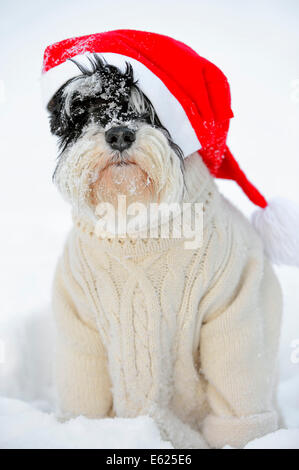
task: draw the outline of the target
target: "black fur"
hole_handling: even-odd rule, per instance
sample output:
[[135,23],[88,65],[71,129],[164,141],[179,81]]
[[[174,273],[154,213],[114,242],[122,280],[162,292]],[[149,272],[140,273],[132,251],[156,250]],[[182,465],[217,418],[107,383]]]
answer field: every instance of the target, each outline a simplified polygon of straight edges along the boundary
[[[78,140],[84,129],[91,122],[97,123],[103,128],[112,121],[118,124],[129,122],[143,122],[161,130],[165,135],[183,165],[183,153],[179,146],[174,143],[168,131],[162,124],[153,106],[148,98],[139,88],[134,80],[132,64],[126,63],[126,69],[123,74],[117,67],[106,63],[99,55],[94,54],[88,57],[90,64],[90,69],[84,67],[71,59],[78,67],[81,74],[65,83],[56,93],[49,103],[47,108],[50,113],[50,128],[52,133],[59,137],[59,145],[62,153],[67,146]],[[66,92],[67,87],[77,81],[80,88],[79,81],[86,77],[93,78],[89,93],[81,93],[75,89],[68,103],[69,110],[66,106],[67,97]],[[141,98],[145,106],[145,112],[141,114],[128,105],[133,89]]]

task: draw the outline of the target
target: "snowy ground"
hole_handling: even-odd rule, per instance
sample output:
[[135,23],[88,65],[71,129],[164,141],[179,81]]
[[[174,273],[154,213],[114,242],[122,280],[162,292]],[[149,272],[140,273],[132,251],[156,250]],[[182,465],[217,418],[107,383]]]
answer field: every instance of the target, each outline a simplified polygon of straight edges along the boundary
[[[62,202],[51,182],[51,174],[54,165],[55,145],[49,135],[46,115],[41,106],[39,80],[43,48],[48,44],[66,37],[122,27],[150,30],[171,35],[188,43],[200,53],[220,66],[229,78],[232,90],[232,101],[235,118],[232,123],[229,143],[237,158],[255,184],[268,196],[283,195],[298,202],[299,144],[299,66],[297,48],[299,37],[298,19],[299,5],[297,1],[287,0],[283,2],[257,0],[252,2],[187,0],[183,2],[153,0],[149,2],[114,0],[112,13],[110,1],[53,0],[49,2],[12,0],[1,4],[0,13],[0,141],[1,161],[0,184],[1,191],[0,270],[1,301],[0,324],[0,448],[77,447],[106,448],[170,448],[169,444],[162,441],[154,423],[148,418],[91,421],[81,417],[66,423],[57,422],[53,414],[53,393],[51,380],[52,322],[49,308],[50,288],[54,267],[70,223],[68,207]],[[281,339],[279,401],[287,428],[249,443],[247,448],[299,448],[299,269],[279,267],[278,272],[285,296],[285,306]],[[221,182],[221,188],[245,213],[250,214],[252,207],[236,186],[228,182]]]

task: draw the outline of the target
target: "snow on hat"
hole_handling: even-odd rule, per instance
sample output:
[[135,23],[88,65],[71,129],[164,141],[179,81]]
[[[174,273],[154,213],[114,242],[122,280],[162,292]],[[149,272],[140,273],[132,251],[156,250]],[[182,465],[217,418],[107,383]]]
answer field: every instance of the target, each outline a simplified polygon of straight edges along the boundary
[[[132,30],[117,30],[67,39],[47,47],[44,54],[42,88],[44,100],[47,105],[55,93],[69,80],[78,75],[78,67],[69,58],[88,67],[87,55],[98,53],[109,63],[123,69],[126,62],[130,62],[134,71],[134,78],[138,81],[138,85],[151,101],[162,123],[169,131],[172,137],[181,148],[185,157],[194,152],[199,152],[213,176],[233,180],[240,186],[251,201],[262,209],[253,215],[253,223],[265,242],[265,249],[269,257],[278,264],[299,265],[299,208],[280,199],[272,201],[270,205],[259,191],[249,181],[234,158],[226,144],[229,122],[232,117],[229,83],[219,68],[199,55],[185,44],[167,36],[154,33]],[[291,239],[290,232],[296,235]]]

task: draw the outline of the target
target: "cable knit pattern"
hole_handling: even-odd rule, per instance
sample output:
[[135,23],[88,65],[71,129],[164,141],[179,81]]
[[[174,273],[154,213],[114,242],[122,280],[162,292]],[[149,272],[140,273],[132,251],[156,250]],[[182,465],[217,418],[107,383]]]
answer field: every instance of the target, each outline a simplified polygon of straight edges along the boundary
[[176,447],[221,447],[226,444],[242,447],[248,440],[274,430],[277,425],[277,416],[272,404],[276,370],[276,359],[280,324],[281,298],[280,289],[271,267],[265,258],[260,240],[246,219],[221,196],[201,159],[197,156],[186,160],[187,201],[204,203],[204,234],[202,246],[195,250],[185,250],[183,239],[100,239],[86,220],[76,220],[65,246],[64,253],[58,265],[54,284],[53,303],[58,327],[56,372],[61,411],[68,416],[83,414],[92,417],[114,416],[132,417],[142,414],[151,414],[159,425],[163,436],[171,440]]

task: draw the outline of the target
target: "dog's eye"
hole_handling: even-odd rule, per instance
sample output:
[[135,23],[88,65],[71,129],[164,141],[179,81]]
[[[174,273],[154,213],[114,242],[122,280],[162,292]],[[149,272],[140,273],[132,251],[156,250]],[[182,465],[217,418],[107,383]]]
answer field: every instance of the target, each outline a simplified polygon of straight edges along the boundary
[[71,115],[74,117],[79,117],[83,115],[88,112],[89,113],[91,113],[98,109],[105,104],[104,100],[103,99],[99,97],[100,98],[91,98],[93,99],[88,98],[74,101],[71,106]]
[[89,109],[95,109],[100,107],[104,105],[106,106],[107,104],[107,100],[106,98],[101,96],[96,96],[98,97],[94,97],[91,101],[90,99],[89,105]]
[[88,108],[88,100],[76,99],[72,101],[71,108],[71,114],[74,116],[78,116],[83,114]]
[[85,110],[82,106],[77,106],[72,109],[72,115],[75,116],[79,116],[85,113],[86,112],[86,108]]

